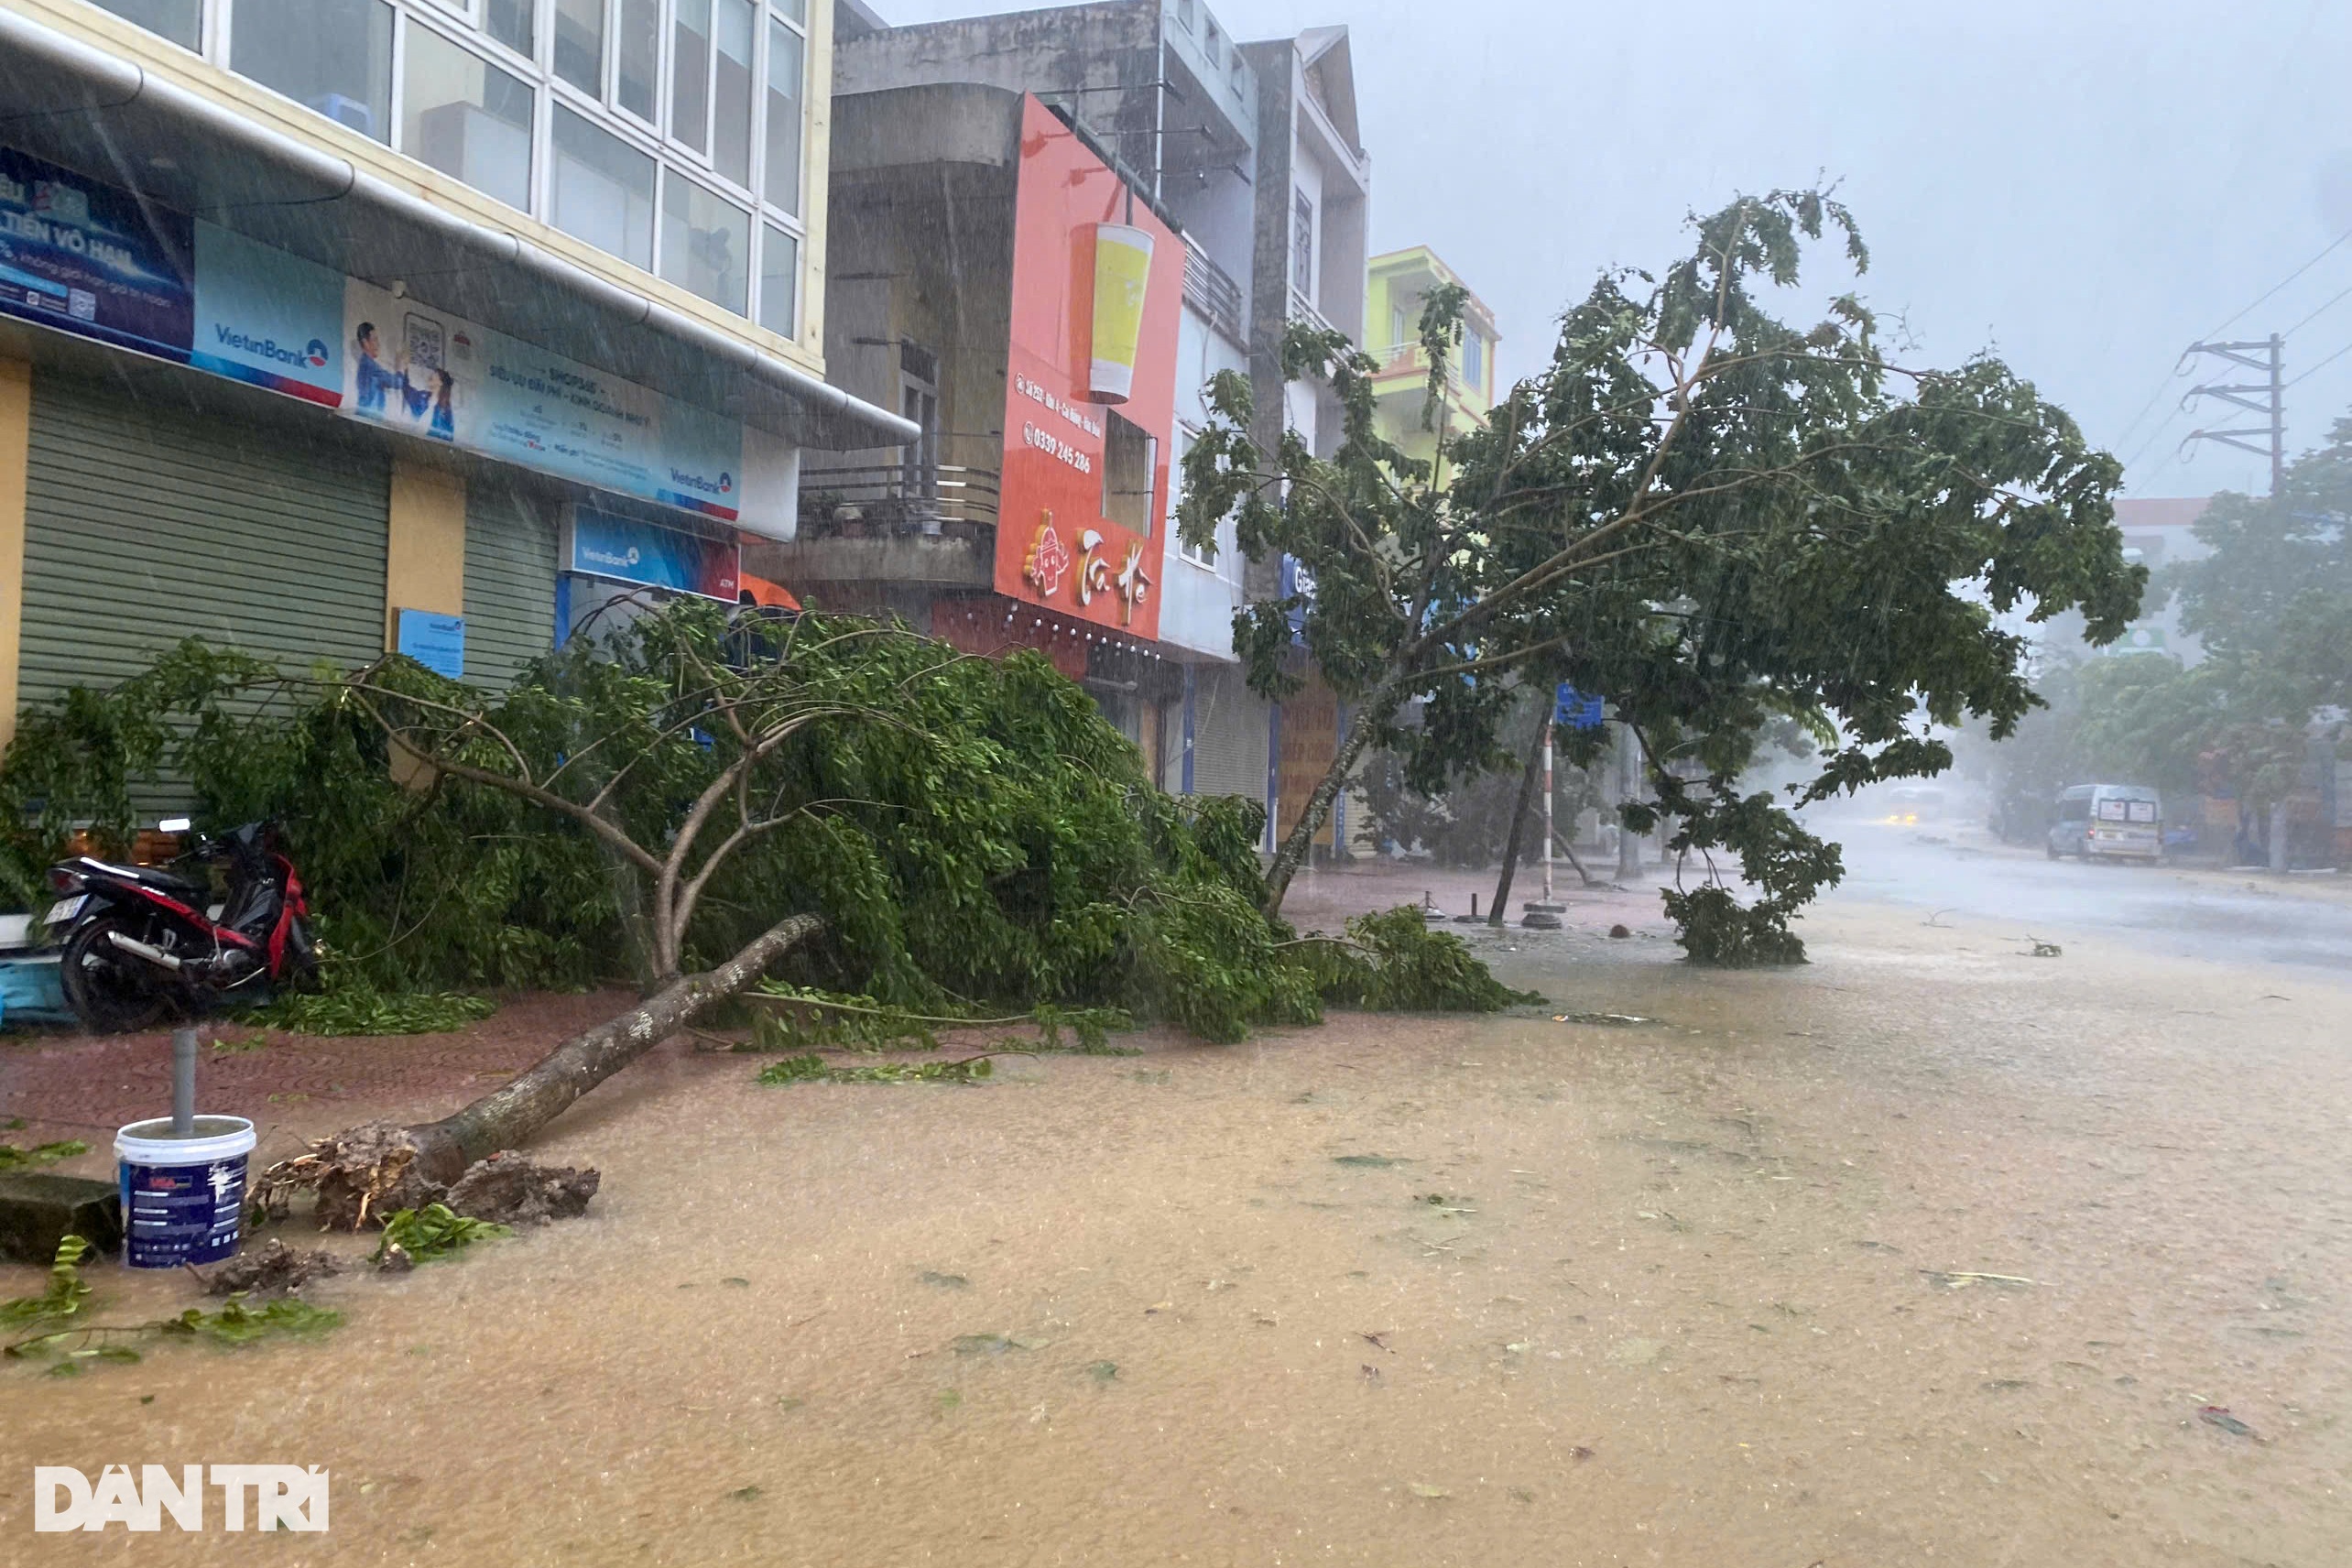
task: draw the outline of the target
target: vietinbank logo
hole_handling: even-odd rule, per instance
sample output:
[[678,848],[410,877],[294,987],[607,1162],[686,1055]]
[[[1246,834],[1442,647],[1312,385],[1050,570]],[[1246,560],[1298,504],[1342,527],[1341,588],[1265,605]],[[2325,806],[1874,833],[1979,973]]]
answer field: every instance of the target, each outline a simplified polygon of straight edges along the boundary
[[641,562],[641,553],[636,546],[630,546],[624,551],[599,548],[583,541],[578,551],[580,558],[588,563],[619,569],[634,568]]
[[249,1530],[324,1532],[329,1529],[329,1472],[321,1468],[278,1465],[184,1465],[176,1473],[169,1467],[147,1464],[135,1479],[128,1465],[108,1465],[94,1483],[80,1469],[62,1466],[34,1467],[34,1527],[36,1533],[101,1532],[118,1522],[131,1532],[160,1532],[167,1514],[182,1533],[207,1530],[206,1479],[219,1495],[221,1528],[236,1533]]
[[672,483],[690,490],[711,495],[726,495],[732,494],[734,486],[731,473],[722,472],[715,481],[673,467],[670,470]]
[[328,365],[330,354],[327,344],[315,336],[299,349],[280,343],[273,337],[257,337],[223,324],[216,324],[214,330],[219,347],[279,365],[321,369]]

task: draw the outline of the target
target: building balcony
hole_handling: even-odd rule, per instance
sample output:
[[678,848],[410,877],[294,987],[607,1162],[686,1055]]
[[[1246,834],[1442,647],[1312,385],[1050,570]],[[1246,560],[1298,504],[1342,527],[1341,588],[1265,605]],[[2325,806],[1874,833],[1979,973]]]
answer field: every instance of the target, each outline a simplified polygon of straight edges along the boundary
[[987,590],[994,583],[998,474],[964,466],[898,464],[803,470],[800,490],[800,518],[794,541],[759,547],[758,566],[804,597],[813,590],[836,606],[886,601],[892,590]]
[[1319,332],[1334,332],[1338,330],[1294,285],[1289,295],[1289,317],[1291,321],[1305,325]]
[[901,463],[865,466],[805,468],[800,484],[800,539],[884,538],[907,535],[968,539],[993,533],[997,515],[999,476],[996,472],[960,465]]
[[1243,291],[1237,282],[1206,254],[1197,241],[1185,234],[1184,299],[1237,346],[1247,348],[1248,340]]

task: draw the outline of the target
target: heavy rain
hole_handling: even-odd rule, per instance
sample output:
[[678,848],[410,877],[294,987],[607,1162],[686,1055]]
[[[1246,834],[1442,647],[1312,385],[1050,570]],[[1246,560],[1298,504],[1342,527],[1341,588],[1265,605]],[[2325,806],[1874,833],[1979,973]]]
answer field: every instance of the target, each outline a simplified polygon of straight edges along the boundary
[[0,1563],[245,1563],[253,1549],[328,1563],[2161,1564],[2326,1568],[2352,1541],[2352,141],[2330,130],[2352,19],[2319,4],[1682,6],[1312,0],[0,0]]

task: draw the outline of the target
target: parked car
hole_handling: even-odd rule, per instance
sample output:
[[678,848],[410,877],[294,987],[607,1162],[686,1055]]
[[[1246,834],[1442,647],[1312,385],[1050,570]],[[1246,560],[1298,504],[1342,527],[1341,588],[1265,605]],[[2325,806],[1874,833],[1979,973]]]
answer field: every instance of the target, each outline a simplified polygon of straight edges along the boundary
[[2164,831],[2161,798],[2154,789],[2132,785],[2086,784],[2067,788],[2057,797],[2055,821],[2047,833],[2045,846],[2049,859],[2073,854],[2085,859],[2113,859],[2161,863],[2164,853]]

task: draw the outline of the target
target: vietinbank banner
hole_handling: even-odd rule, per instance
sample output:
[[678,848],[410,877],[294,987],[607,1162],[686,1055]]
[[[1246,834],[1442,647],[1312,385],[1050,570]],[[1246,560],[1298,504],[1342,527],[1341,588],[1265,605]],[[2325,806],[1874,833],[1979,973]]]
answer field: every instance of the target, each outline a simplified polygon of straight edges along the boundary
[[399,298],[361,280],[12,148],[0,147],[0,312],[234,379],[368,421],[598,488],[734,523],[740,510],[745,439],[740,424],[496,332]]
[[341,337],[343,410],[348,416],[590,485],[731,522],[738,517],[743,447],[740,425],[524,342],[352,278],[345,287]]
[[332,408],[343,402],[344,376],[339,326],[347,282],[343,274],[201,220],[195,225],[194,339],[189,362],[199,369]]

